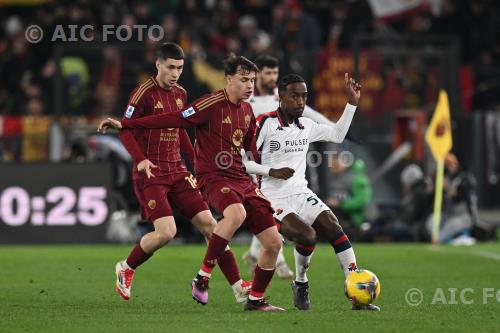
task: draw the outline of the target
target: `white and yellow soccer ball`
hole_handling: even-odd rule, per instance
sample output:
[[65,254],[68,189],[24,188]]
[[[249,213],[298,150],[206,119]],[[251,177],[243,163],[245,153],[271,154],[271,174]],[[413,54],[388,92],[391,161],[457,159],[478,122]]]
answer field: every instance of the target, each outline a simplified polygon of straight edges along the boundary
[[375,274],[368,270],[362,269],[358,269],[358,270],[351,272],[347,277],[345,281],[345,294],[347,298],[351,300],[354,304],[359,305],[367,305],[372,303],[379,297],[381,288],[380,282]]

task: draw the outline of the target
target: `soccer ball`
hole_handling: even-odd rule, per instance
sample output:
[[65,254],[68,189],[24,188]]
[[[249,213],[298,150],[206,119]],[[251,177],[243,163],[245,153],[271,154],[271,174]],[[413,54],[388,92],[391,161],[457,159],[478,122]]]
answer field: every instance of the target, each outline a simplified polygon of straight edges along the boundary
[[345,294],[347,298],[351,300],[354,304],[359,305],[367,305],[372,303],[375,299],[379,297],[380,293],[380,283],[376,275],[370,271],[362,269],[358,269],[358,270],[351,272],[347,277],[345,281]]

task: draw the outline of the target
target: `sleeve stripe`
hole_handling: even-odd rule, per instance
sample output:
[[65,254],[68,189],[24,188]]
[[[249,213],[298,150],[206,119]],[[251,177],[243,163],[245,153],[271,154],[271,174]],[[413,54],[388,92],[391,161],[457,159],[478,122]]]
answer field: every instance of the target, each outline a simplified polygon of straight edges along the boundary
[[211,106],[216,103],[221,101],[225,99],[224,95],[217,99],[212,99],[209,103],[205,103],[203,106],[199,107],[198,108],[199,111],[201,111]]
[[211,96],[204,100],[196,104],[196,107],[201,108],[205,105],[216,99],[219,99],[224,98],[223,94],[219,93],[218,94]]
[[130,104],[136,104],[142,96],[146,90],[147,90],[155,84],[150,80],[148,80],[139,88],[133,96],[131,100]]

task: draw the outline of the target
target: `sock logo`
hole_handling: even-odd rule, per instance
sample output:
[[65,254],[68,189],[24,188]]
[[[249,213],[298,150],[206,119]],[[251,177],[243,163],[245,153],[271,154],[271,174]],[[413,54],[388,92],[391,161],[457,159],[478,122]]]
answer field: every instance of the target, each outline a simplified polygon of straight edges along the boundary
[[355,271],[357,270],[357,266],[355,262],[353,262],[349,264],[349,268],[348,269],[350,272]]
[[156,207],[156,201],[154,200],[150,200],[148,203],[148,207],[152,210],[154,210]]
[[206,264],[215,266],[216,264],[217,266],[217,259],[210,259],[212,260],[207,260],[206,261],[205,260]]

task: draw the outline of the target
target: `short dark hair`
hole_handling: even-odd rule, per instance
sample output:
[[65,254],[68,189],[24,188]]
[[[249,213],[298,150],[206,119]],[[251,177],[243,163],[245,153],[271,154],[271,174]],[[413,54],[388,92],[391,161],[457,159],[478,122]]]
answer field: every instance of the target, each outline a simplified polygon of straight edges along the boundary
[[231,52],[224,61],[224,70],[226,76],[231,75],[235,75],[239,67],[244,73],[251,72],[258,72],[259,70],[257,66],[251,61],[247,58],[243,56],[238,56]]
[[160,59],[165,60],[169,58],[177,60],[183,60],[185,57],[184,53],[182,49],[178,44],[171,42],[165,42],[157,48],[156,53],[158,59]]
[[281,94],[285,92],[287,88],[288,85],[294,83],[305,83],[305,81],[300,75],[294,74],[288,74],[281,78],[278,83],[278,93]]
[[275,68],[279,66],[279,62],[278,59],[269,55],[261,55],[255,59],[255,63],[261,72],[264,67],[272,68]]

